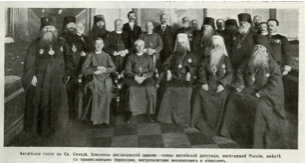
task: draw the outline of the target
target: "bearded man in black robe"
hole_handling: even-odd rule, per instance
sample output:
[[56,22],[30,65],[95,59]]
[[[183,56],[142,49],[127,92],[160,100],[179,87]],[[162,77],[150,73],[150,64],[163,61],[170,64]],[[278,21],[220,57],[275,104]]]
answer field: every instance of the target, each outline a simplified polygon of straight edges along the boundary
[[201,59],[204,55],[205,50],[208,45],[210,42],[211,37],[216,34],[215,29],[214,19],[209,17],[205,17],[204,19],[204,23],[203,23],[201,32],[198,32],[195,36],[194,40],[193,41],[192,50],[193,48],[193,53],[201,57]]
[[242,148],[269,148],[276,149],[287,148],[287,132],[284,105],[284,95],[281,72],[279,66],[270,55],[270,53],[265,46],[258,44],[254,46],[253,51],[249,58],[242,62],[236,73],[237,78],[235,82],[230,85],[237,91],[229,97],[226,107],[225,115],[220,133],[221,135],[236,141]]
[[64,81],[65,76],[71,72],[69,68],[72,63],[72,54],[64,39],[58,36],[56,29],[51,18],[47,17],[43,17],[41,20],[40,37],[34,40],[29,48],[28,52],[27,52],[24,64],[24,71],[22,79],[23,84],[26,94],[26,98],[24,122],[24,130],[30,132],[37,133],[43,136],[48,136],[53,132],[64,128],[69,119],[66,87]]
[[95,45],[95,40],[98,38],[102,38],[104,41],[106,37],[109,32],[108,32],[106,28],[106,24],[104,15],[97,15],[93,17],[94,21],[93,25],[92,30],[89,36],[90,38],[92,47],[96,46]]
[[235,36],[238,32],[238,28],[237,21],[234,19],[229,19],[225,21],[226,28],[223,36],[227,51],[229,56],[231,56],[233,43],[235,38]]
[[231,60],[232,65],[234,70],[237,70],[241,63],[250,56],[252,52],[252,48],[254,44],[253,41],[253,36],[257,34],[257,33],[252,31],[252,24],[251,15],[247,13],[243,13],[238,15],[239,23],[240,25],[238,31],[239,31],[235,36],[233,39],[233,41],[231,49],[231,53],[229,53]]
[[80,80],[83,80],[83,76],[81,72],[82,66],[85,60],[87,54],[89,54],[93,49],[93,47],[91,46],[89,38],[87,36],[83,35],[85,28],[85,27],[82,23],[78,23],[76,26],[75,22],[76,18],[73,16],[68,16],[64,18],[64,24],[63,22],[64,31],[62,35],[71,51],[73,56],[73,63],[69,69],[71,69],[71,73],[66,77],[68,77],[66,81],[67,85],[66,84],[68,96],[68,102],[70,110],[69,111],[72,117],[73,116],[77,116],[80,118],[80,108],[77,108],[82,106],[78,105],[81,99],[79,98],[78,93],[79,93],[77,88],[78,88]]
[[192,101],[191,126],[197,128],[208,135],[214,135],[218,132],[221,121],[223,117],[225,103],[229,92],[227,87],[231,83],[233,75],[233,70],[226,49],[224,42],[222,37],[218,35],[214,35],[211,39],[211,43],[208,48],[206,52],[206,56],[203,60],[198,70],[198,74],[197,83],[192,96]]

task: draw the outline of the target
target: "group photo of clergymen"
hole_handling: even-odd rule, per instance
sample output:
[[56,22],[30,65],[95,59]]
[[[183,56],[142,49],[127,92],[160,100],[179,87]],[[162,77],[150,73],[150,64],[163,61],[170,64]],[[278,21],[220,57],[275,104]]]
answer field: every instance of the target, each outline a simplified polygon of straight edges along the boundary
[[5,86],[4,145],[8,147],[113,147],[178,148],[217,148],[298,149],[298,102],[299,62],[299,9],[255,9],[171,8],[126,8],[5,8]]

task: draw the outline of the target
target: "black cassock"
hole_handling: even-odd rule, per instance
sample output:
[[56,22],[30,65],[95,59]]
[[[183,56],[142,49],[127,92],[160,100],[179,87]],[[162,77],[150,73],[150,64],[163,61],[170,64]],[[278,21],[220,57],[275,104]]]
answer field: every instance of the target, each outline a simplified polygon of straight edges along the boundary
[[254,44],[253,40],[253,36],[257,34],[258,33],[253,33],[249,28],[249,32],[246,34],[239,34],[241,33],[236,34],[234,38],[233,37],[233,42],[229,48],[231,51],[228,53],[231,60],[232,66],[234,70],[237,70],[240,65],[244,60],[249,58],[249,57],[252,53],[253,46]]
[[93,51],[94,49],[90,43],[90,41],[88,37],[84,35],[75,35],[71,36],[67,35],[63,35],[63,39],[64,38],[69,49],[70,50],[73,57],[72,60],[72,65],[68,65],[68,67],[67,68],[71,70],[67,76],[70,76],[70,80],[68,82],[66,86],[67,88],[68,98],[68,102],[70,109],[70,113],[74,116],[75,116],[75,114],[81,115],[76,110],[77,107],[81,107],[82,106],[78,106],[81,99],[80,99],[78,90],[79,82],[79,76],[81,73],[82,66],[86,58],[86,55]]
[[[287,148],[287,132],[284,105],[284,93],[280,68],[276,62],[272,59],[270,59],[268,67],[258,69],[254,69],[248,66],[248,60],[245,60],[241,65],[237,71],[237,81],[231,84],[235,88],[244,87],[240,93],[234,93],[228,98],[223,124],[220,130],[220,135],[221,135],[236,141],[242,148],[271,148],[276,149]],[[256,93],[260,94],[260,98],[256,97]]]
[[[54,131],[64,128],[69,119],[66,87],[64,83],[64,76],[72,71],[66,68],[72,64],[72,56],[67,45],[66,44],[64,39],[60,38],[50,45],[42,43],[39,38],[33,41],[26,55],[23,75],[22,80],[26,93],[26,100],[24,122],[24,130],[30,132],[39,133],[43,135],[47,135]],[[33,86],[30,84],[34,75],[37,77],[37,85]]]
[[[209,63],[211,59],[208,57],[204,59],[198,71],[197,85],[194,90],[192,97],[191,126],[197,128],[201,131],[209,135],[214,135],[218,132],[221,121],[222,120],[225,107],[224,107],[227,97],[230,92],[227,87],[232,80],[233,74],[232,66],[231,65],[230,60],[227,56],[223,56],[220,60],[218,65],[212,68]],[[217,93],[216,90],[219,85],[221,85],[225,88],[222,92]],[[210,87],[208,91],[202,89],[202,85],[206,84]]]

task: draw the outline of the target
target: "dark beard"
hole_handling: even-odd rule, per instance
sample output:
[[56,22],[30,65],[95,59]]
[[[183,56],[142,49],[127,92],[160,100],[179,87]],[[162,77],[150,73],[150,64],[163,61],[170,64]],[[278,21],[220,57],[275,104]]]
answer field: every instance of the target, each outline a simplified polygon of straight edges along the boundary
[[99,27],[95,25],[92,30],[93,35],[95,38],[100,37],[104,37],[105,35],[106,33],[107,35],[107,31],[105,27],[105,26],[102,28]]
[[186,47],[178,46],[176,50],[176,53],[184,55],[182,54],[185,54],[187,52],[187,48]]
[[71,31],[69,31],[65,30],[62,36],[68,44],[69,43],[75,42],[76,34],[75,32]]
[[201,44],[205,46],[209,44],[207,43],[209,43],[211,38],[215,33],[214,29],[206,30],[206,28],[203,32],[203,35],[201,40]]

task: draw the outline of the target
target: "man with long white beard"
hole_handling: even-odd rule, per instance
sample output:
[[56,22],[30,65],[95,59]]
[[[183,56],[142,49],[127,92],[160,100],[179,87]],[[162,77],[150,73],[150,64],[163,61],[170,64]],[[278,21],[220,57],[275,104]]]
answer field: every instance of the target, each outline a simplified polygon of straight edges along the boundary
[[237,21],[234,19],[229,19],[225,21],[225,24],[226,28],[224,34],[224,36],[223,36],[227,51],[228,55],[231,56],[233,43],[235,35],[238,33],[238,28]]
[[251,31],[252,25],[251,15],[247,13],[243,13],[238,15],[239,23],[240,25],[238,31],[239,31],[233,39],[233,43],[231,49],[232,49],[231,53],[229,53],[232,65],[234,70],[237,70],[242,61],[248,58],[249,58],[250,55],[252,51],[253,43],[253,36],[257,33],[255,33]]
[[96,46],[95,45],[95,40],[98,38],[103,38],[101,39],[105,40],[105,38],[109,32],[108,32],[106,28],[106,24],[104,15],[96,15],[95,17],[94,15],[93,21],[94,19],[92,30],[89,36],[90,38],[92,47]]
[[277,63],[273,60],[265,46],[258,44],[254,46],[251,56],[243,62],[237,71],[237,80],[230,85],[237,91],[230,96],[226,106],[226,111],[222,127],[219,134],[235,141],[243,148],[274,148],[278,149],[283,148],[287,148],[286,136],[286,123],[284,105],[284,94],[280,68]]
[[278,34],[278,28],[279,24],[278,20],[274,19],[268,19],[267,23],[268,25],[269,39],[269,43],[272,49],[274,54],[273,57],[274,59],[282,69],[282,75],[287,75],[291,70],[292,61],[290,51],[290,45],[288,40],[285,36]]
[[202,26],[201,32],[198,32],[195,37],[193,43],[192,47],[193,51],[193,53],[200,56],[201,58],[204,57],[205,50],[208,45],[210,42],[212,36],[216,34],[215,29],[214,19],[209,17],[205,17],[204,20],[204,22]]
[[47,17],[43,17],[41,20],[40,37],[34,40],[29,48],[28,52],[27,52],[24,64],[24,73],[22,79],[23,84],[26,94],[26,98],[24,122],[24,130],[30,132],[37,133],[43,136],[48,136],[53,132],[61,129],[65,127],[69,119],[66,87],[64,81],[65,76],[70,73],[68,68],[71,64],[72,58],[71,51],[66,44],[64,39],[58,36],[55,26],[51,18]]
[[175,47],[173,54],[164,62],[163,67],[162,73],[164,74],[165,79],[162,80],[160,86],[160,93],[158,98],[160,101],[159,111],[157,116],[157,120],[164,123],[175,123],[184,127],[188,127],[190,120],[190,102],[192,91],[192,86],[197,72],[197,68],[200,62],[197,55],[193,54],[190,50],[189,40],[187,34],[180,33],[177,36]]
[[227,97],[229,93],[227,89],[228,85],[231,83],[233,75],[233,70],[226,49],[223,38],[219,34],[211,37],[211,43],[207,49],[207,55],[201,63],[198,72],[198,76],[196,84],[198,83],[194,90],[192,97],[191,126],[196,128],[208,135],[216,135],[219,129],[221,121],[223,117],[224,107]]
[[82,65],[84,62],[87,54],[89,54],[93,49],[87,36],[83,35],[85,28],[85,27],[82,23],[78,23],[76,26],[75,22],[76,18],[73,16],[68,16],[64,18],[64,24],[63,22],[64,31],[62,36],[65,40],[70,49],[71,52],[72,50],[72,55],[74,56],[72,62],[74,64],[69,67],[70,71],[71,69],[70,74],[67,74],[67,80],[65,81],[67,84],[68,102],[70,110],[69,111],[71,116],[78,116],[80,119],[80,108],[81,110],[80,105],[78,105],[81,99],[78,98],[78,93],[79,79],[82,80],[83,76],[81,72]]

